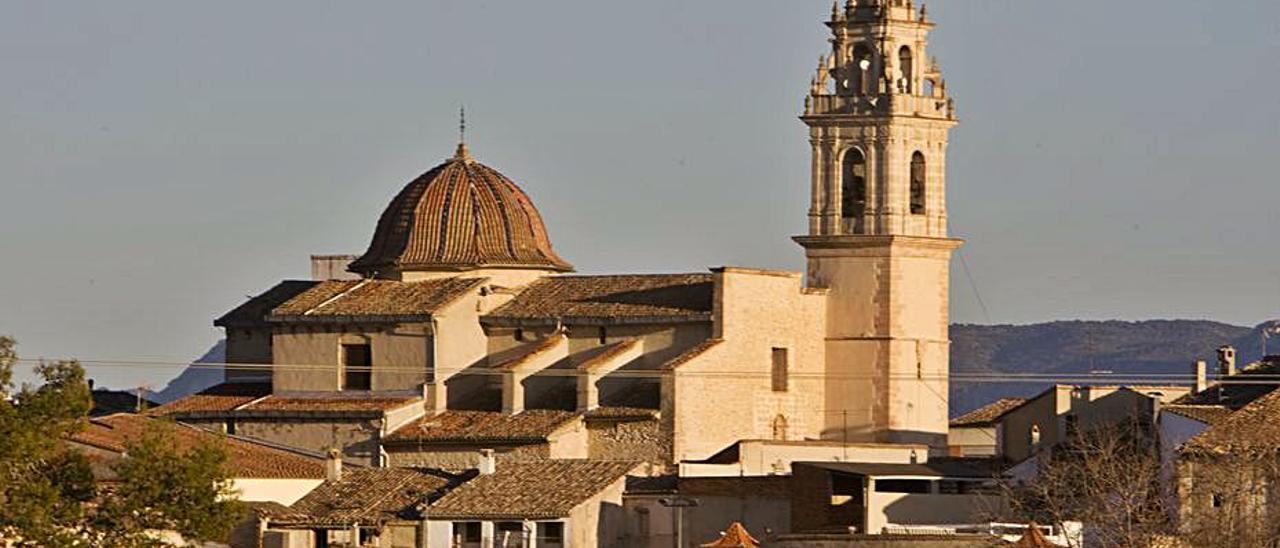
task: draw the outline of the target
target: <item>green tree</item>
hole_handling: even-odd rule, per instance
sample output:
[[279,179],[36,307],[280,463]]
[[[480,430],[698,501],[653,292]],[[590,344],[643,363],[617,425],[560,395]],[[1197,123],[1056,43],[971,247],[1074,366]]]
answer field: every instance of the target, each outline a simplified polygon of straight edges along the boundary
[[173,530],[192,540],[222,539],[244,513],[228,489],[226,445],[215,438],[185,452],[173,441],[173,425],[159,421],[139,438],[128,445],[127,456],[115,466],[121,482],[113,492],[100,493],[95,486],[92,470],[84,455],[68,448],[64,440],[84,427],[93,402],[82,366],[73,360],[37,365],[38,385],[14,385],[14,367],[19,363],[13,339],[0,336],[0,541],[26,547],[138,548],[162,545],[149,531]]
[[157,420],[152,423],[140,438],[127,445],[128,458],[118,461],[114,467],[122,483],[115,495],[106,505],[106,512],[120,530],[172,530],[194,540],[223,540],[234,525],[246,516],[244,508],[235,498],[228,479],[225,440],[211,438],[185,451],[179,451],[174,429],[177,425]]
[[83,456],[68,451],[61,440],[77,430],[92,406],[90,393],[81,367],[75,361],[39,365],[35,370],[43,382],[37,387],[26,385],[17,388],[13,381],[13,369],[18,360],[14,340],[0,336],[0,440],[5,440],[0,445],[0,528],[20,531],[23,538],[35,545],[74,545],[67,536],[84,514],[84,506],[93,496],[91,470]]

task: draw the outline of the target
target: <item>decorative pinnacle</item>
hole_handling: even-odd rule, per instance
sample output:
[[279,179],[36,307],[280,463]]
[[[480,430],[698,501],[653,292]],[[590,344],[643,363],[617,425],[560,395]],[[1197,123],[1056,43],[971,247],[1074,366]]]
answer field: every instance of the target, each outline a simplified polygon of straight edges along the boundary
[[473,159],[466,144],[466,127],[465,106],[461,106],[459,113],[460,117],[459,128],[459,141],[455,155],[455,159],[466,161],[472,161]]

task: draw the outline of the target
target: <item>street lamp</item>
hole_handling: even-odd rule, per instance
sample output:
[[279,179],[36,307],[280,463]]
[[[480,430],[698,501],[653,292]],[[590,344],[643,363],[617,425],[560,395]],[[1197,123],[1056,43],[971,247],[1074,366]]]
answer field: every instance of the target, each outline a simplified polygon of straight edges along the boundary
[[662,498],[658,500],[661,505],[668,508],[675,508],[675,534],[674,536],[676,548],[683,548],[682,530],[683,526],[683,512],[685,508],[697,507],[699,504],[697,500],[692,498],[675,496],[677,497]]

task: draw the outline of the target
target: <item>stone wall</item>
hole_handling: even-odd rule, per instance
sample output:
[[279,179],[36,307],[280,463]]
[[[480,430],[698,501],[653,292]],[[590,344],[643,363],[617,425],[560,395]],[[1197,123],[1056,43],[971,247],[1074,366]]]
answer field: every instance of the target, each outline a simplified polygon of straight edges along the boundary
[[658,419],[638,421],[588,420],[587,425],[589,436],[589,458],[599,460],[637,460],[657,464],[671,464],[671,437],[664,433]]
[[487,448],[495,450],[496,463],[499,468],[505,463],[535,460],[544,460],[551,457],[551,446],[547,443],[513,446],[444,446],[426,447],[419,449],[404,446],[386,447],[390,467],[416,467],[439,468],[449,470],[463,470],[477,468],[480,457],[479,450]]
[[[795,440],[817,438],[822,434],[825,355],[823,324],[825,320],[825,296],[803,290],[799,273],[762,271],[730,268],[716,270],[715,321],[714,337],[725,341],[679,367],[673,379],[665,380],[662,411],[673,432],[673,453],[676,460],[703,459],[742,439],[780,439]],[[774,390],[771,376],[774,348],[787,350],[788,380],[784,390]]]

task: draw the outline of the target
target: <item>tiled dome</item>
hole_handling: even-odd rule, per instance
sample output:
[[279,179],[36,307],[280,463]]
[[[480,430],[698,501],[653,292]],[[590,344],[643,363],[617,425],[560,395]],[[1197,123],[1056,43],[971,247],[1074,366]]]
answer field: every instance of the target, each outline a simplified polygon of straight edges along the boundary
[[381,217],[368,251],[350,266],[350,270],[369,277],[391,271],[463,271],[484,268],[499,268],[571,271],[573,267],[554,252],[541,217],[528,196],[510,179],[473,159],[464,145],[459,145],[457,155],[408,184],[392,201]]

